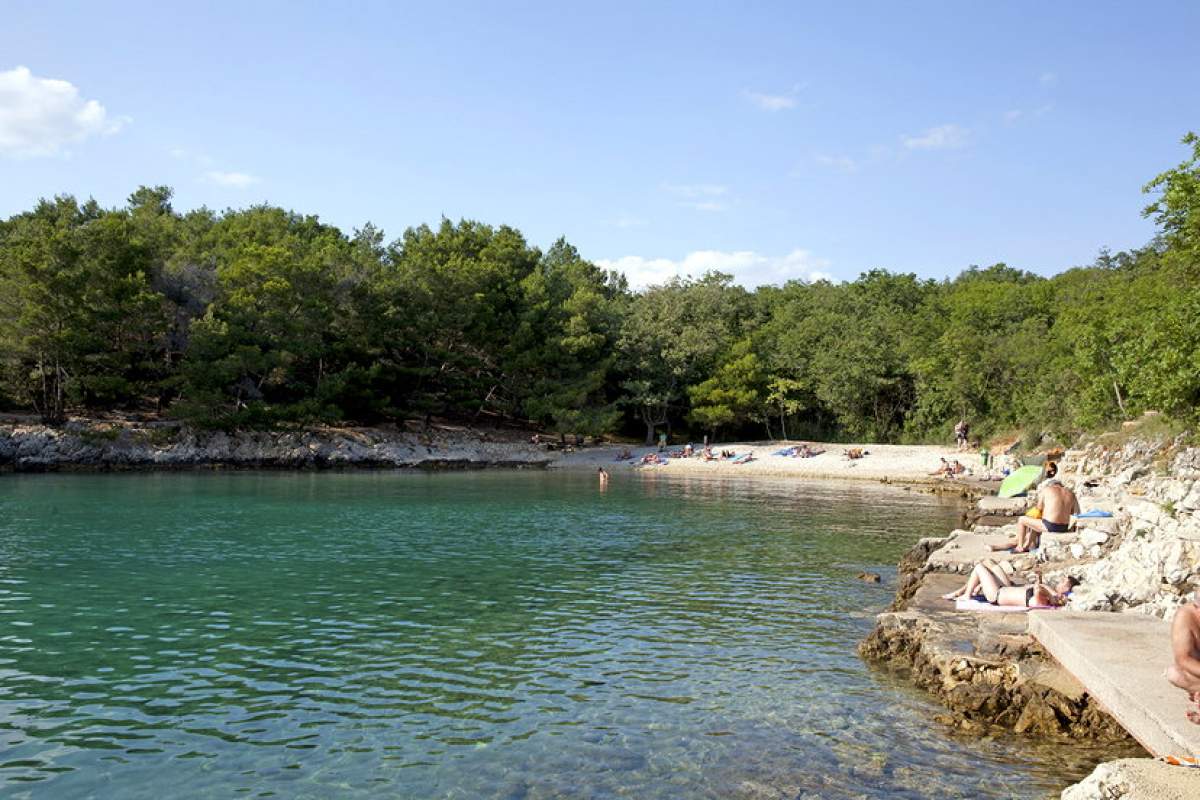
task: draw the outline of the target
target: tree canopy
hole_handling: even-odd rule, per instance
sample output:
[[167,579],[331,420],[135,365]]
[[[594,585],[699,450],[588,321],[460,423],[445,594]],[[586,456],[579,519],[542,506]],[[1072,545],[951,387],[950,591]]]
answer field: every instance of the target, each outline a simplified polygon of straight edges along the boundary
[[117,209],[63,195],[0,222],[0,408],[32,411],[55,425],[70,414],[118,410],[154,411],[209,427],[265,427],[321,422],[374,422],[435,415],[471,420],[503,420],[551,431],[596,434],[622,431],[650,439],[662,428],[707,433],[915,440],[948,435],[956,419],[967,417],[983,432],[1031,426],[1062,433],[1111,424],[1151,408],[1194,420],[1200,401],[1200,136],[1187,135],[1188,159],[1148,182],[1146,214],[1158,223],[1160,235],[1142,249],[1112,254],[1046,279],[1004,264],[968,268],[952,279],[936,281],[874,269],[846,283],[800,281],[748,291],[720,273],[684,278],[632,292],[621,274],[602,270],[562,238],[543,252],[514,228],[464,220],[411,227],[392,242],[370,223],[348,234],[317,218],[266,205],[237,210],[177,212],[168,187],[140,187]]

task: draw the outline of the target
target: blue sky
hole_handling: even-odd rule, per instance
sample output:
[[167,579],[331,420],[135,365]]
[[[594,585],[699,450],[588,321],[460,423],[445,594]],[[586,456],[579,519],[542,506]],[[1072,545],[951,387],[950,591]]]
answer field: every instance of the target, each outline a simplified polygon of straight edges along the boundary
[[846,280],[876,266],[936,278],[997,260],[1048,275],[1092,260],[1100,249],[1144,245],[1154,228],[1140,217],[1142,184],[1186,156],[1179,137],[1200,125],[1200,86],[1194,72],[1199,3],[633,3],[235,3],[5,3],[0,31],[0,216],[28,209],[38,197],[69,192],[118,206],[138,184],[171,184],[179,207],[238,207],[263,200],[319,216],[348,230],[370,220],[395,237],[411,224],[463,217],[515,225],[540,247],[564,235],[589,258],[625,268],[639,285],[682,271],[724,268],[748,285],[824,275]]

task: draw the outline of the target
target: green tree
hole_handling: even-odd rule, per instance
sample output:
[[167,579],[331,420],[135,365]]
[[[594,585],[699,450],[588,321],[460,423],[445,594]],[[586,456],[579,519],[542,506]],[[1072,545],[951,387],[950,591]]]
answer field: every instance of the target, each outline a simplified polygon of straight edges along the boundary
[[649,288],[634,298],[625,317],[618,346],[624,403],[632,409],[646,429],[646,444],[652,443],[656,425],[669,424],[671,407],[683,398],[686,387],[704,379],[714,367],[718,357],[747,325],[750,307],[745,291],[732,285],[732,276],[710,272],[698,281],[676,278],[663,285]]
[[104,210],[91,201],[80,206],[73,197],[63,197],[40,202],[33,211],[9,219],[0,230],[0,345],[10,386],[9,394],[30,404],[48,424],[62,423],[72,402],[93,408],[135,402],[145,387],[149,364],[155,360],[166,325],[163,302],[150,286],[151,252],[136,238],[129,212]]
[[711,377],[687,389],[692,405],[691,418],[715,434],[722,427],[739,426],[751,420],[766,425],[768,439],[771,434],[767,416],[769,388],[766,374],[749,338],[743,338],[735,343]]

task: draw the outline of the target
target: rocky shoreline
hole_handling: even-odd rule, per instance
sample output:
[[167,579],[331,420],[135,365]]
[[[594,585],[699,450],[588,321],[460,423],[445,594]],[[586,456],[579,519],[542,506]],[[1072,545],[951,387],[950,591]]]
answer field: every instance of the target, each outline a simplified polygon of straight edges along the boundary
[[[923,539],[901,560],[895,601],[859,648],[864,659],[900,672],[941,701],[947,710],[939,721],[970,732],[996,727],[1020,733],[1070,741],[1086,740],[1111,745],[1114,755],[1131,756],[1100,765],[1090,777],[1062,793],[1069,800],[1153,796],[1200,797],[1200,773],[1150,759],[1112,717],[1028,634],[1026,614],[988,614],[957,612],[940,595],[960,586],[972,564],[1015,530],[1015,515],[1024,512],[1024,503],[983,503],[976,523],[946,537]],[[1082,508],[1111,511],[1112,518],[1089,520],[1075,532],[1046,537],[1038,554],[1011,557],[1018,572],[1041,572],[1048,581],[1067,573],[1084,581],[1071,598],[1070,609],[1148,615],[1167,619],[1200,585],[1200,448],[1186,447],[1179,441],[1133,441],[1117,446],[1097,442],[1066,452],[1059,476],[1079,494]]]
[[159,470],[209,468],[287,469],[385,468],[462,469],[495,467],[544,468],[552,462],[552,454],[508,434],[450,426],[436,426],[410,431],[392,426],[370,427],[325,427],[283,431],[201,431],[170,423],[103,423],[76,420],[58,428],[32,424],[0,424],[0,472]]

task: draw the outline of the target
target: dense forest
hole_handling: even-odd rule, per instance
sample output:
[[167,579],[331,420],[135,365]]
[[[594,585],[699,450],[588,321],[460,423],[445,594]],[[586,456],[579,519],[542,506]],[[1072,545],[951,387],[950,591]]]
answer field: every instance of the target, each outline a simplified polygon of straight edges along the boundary
[[369,224],[349,235],[317,219],[274,207],[177,212],[168,187],[138,188],[121,209],[61,196],[0,222],[0,409],[34,411],[48,424],[62,423],[69,412],[152,411],[208,427],[271,427],[318,422],[377,422],[409,417],[512,421],[558,432],[652,434],[657,428],[738,435],[913,440],[945,435],[962,416],[983,432],[1027,427],[1063,434],[1113,423],[1151,408],[1192,419],[1200,402],[1200,140],[1189,134],[1190,157],[1146,186],[1159,235],[1149,244],[1046,279],[1003,264],[969,268],[952,280],[936,281],[875,269],[848,283],[799,282],[747,291],[718,273],[630,292],[623,276],[597,268],[563,239],[542,252],[512,228],[465,221],[410,228],[393,242]]

